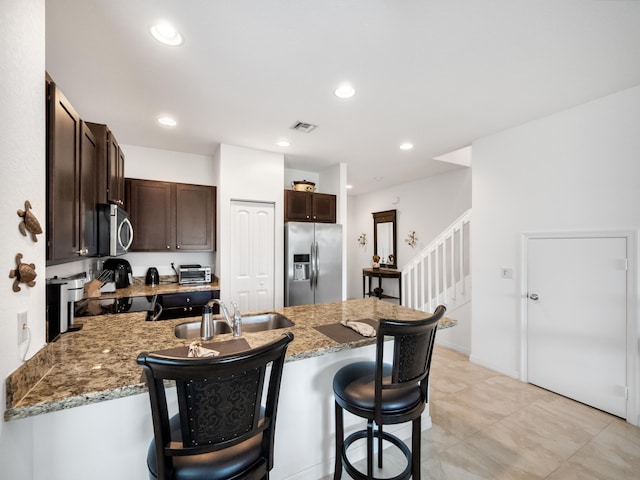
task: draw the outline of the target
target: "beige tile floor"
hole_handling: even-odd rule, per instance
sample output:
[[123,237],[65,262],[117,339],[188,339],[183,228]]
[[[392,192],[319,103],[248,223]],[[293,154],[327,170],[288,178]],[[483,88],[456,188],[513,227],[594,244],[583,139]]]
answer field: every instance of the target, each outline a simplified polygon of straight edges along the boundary
[[[618,418],[542,389],[497,373],[469,362],[466,356],[442,347],[436,347],[432,363],[430,409],[433,427],[422,434],[422,478],[438,480],[469,480],[486,479],[613,480],[640,479],[640,429]],[[378,475],[392,476],[404,467],[397,464],[399,454],[392,448],[385,452],[385,468]],[[342,479],[347,480],[350,476],[343,474]],[[321,480],[331,480],[332,475]]]

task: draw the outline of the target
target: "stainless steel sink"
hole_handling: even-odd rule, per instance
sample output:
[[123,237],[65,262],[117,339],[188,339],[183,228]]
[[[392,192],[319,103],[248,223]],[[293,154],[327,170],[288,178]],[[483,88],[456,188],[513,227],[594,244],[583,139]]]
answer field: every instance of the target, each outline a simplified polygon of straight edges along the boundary
[[[294,326],[294,323],[286,317],[280,314],[271,312],[259,314],[242,316],[242,331],[251,333]],[[200,337],[200,321],[193,321],[176,325],[174,332],[176,337],[184,339],[196,338]],[[213,320],[213,331],[214,335],[229,333],[232,332],[225,320]]]

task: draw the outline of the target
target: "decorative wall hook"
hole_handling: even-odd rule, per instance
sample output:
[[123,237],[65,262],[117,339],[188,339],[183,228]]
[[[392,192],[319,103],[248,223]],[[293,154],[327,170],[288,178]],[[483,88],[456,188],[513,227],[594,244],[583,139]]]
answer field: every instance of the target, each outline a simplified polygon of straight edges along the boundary
[[23,218],[23,222],[19,223],[19,229],[23,236],[27,236],[27,230],[31,235],[31,237],[34,242],[38,242],[36,235],[43,233],[41,226],[38,220],[32,211],[31,212],[32,207],[29,201],[27,199],[25,202],[25,210],[17,210],[17,215]]
[[404,240],[408,245],[412,247],[412,248],[416,246],[416,245],[419,240],[416,235],[415,231],[410,231],[408,235],[408,238]]
[[35,264],[27,264],[22,262],[23,255],[19,252],[16,256],[17,269],[9,271],[9,278],[15,278],[13,285],[13,291],[16,292],[22,291],[18,283],[25,283],[27,286],[32,287],[36,285],[35,279],[37,276]]
[[366,233],[362,233],[358,238],[358,242],[360,246],[365,247],[367,243],[367,240]]

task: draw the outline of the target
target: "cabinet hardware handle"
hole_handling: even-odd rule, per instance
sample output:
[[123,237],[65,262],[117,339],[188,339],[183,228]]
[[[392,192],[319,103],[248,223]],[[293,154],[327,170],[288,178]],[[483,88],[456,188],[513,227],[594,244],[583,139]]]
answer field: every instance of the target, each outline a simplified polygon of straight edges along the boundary
[[88,254],[88,250],[87,248],[83,248],[81,249],[73,252],[80,255],[84,255]]
[[169,249],[170,249],[170,247],[168,244],[166,248]]
[[539,297],[537,294],[533,293],[529,295],[529,298],[532,300],[536,301],[540,298]]
[[180,249],[182,247],[179,245],[177,245],[177,249]]

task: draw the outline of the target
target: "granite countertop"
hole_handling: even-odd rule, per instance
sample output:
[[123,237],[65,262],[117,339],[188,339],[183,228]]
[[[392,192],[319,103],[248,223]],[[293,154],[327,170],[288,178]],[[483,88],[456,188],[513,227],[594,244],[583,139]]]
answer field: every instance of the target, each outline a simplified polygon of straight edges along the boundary
[[187,292],[217,290],[220,289],[217,277],[211,283],[201,284],[196,284],[184,285],[178,284],[175,276],[161,276],[159,284],[153,286],[144,284],[144,277],[133,277],[133,284],[128,287],[117,289],[113,292],[109,293],[102,293],[99,298],[103,299],[132,297],[143,296],[151,296],[161,294],[182,293]]
[[[83,329],[66,333],[55,342],[48,344],[6,379],[6,402],[5,421],[13,420],[142,393],[146,391],[136,359],[140,352],[188,346],[191,340],[177,339],[174,334],[174,328],[177,324],[200,318],[168,320],[151,322],[145,320],[146,313],[113,314],[82,318]],[[372,298],[320,304],[289,307],[273,310],[289,318],[296,324],[292,327],[255,333],[243,333],[242,337],[253,348],[276,339],[285,332],[293,332],[296,339],[288,346],[286,361],[294,361],[375,343],[375,338],[359,337],[356,341],[338,342],[315,328],[339,323],[343,320],[420,319],[425,317],[426,313]],[[442,318],[439,329],[456,325],[455,319]],[[232,334],[217,335],[213,343],[232,340]]]

